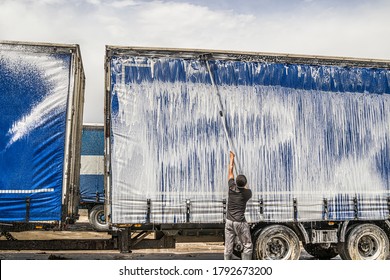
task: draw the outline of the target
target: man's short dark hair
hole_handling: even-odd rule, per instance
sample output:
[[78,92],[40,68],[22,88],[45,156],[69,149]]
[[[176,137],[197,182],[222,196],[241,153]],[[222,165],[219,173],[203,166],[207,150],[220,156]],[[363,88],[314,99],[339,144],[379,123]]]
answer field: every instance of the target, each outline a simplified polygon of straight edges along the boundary
[[246,186],[247,182],[247,180],[245,176],[246,175],[241,175],[243,174],[239,175],[238,175],[236,179],[236,183],[238,187],[242,188]]

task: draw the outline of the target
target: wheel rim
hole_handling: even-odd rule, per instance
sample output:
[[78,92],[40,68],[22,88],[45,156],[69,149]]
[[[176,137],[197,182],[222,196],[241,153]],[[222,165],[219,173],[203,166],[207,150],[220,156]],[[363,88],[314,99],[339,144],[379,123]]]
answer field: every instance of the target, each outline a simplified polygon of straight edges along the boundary
[[379,242],[378,238],[372,235],[363,235],[358,241],[358,251],[361,257],[367,259],[375,259],[379,254],[380,240]]
[[284,259],[288,257],[291,251],[290,245],[287,239],[282,236],[274,236],[267,241],[266,245],[266,249],[265,251],[268,259]]
[[98,213],[97,216],[97,220],[99,224],[105,225],[106,223],[105,218],[104,211],[102,211]]

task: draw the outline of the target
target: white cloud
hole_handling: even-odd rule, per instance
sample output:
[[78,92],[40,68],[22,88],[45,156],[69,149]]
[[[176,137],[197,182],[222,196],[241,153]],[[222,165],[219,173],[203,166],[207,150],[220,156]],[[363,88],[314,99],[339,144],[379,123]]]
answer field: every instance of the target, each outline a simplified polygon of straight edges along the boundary
[[101,3],[101,1],[99,0],[86,0],[87,3],[94,5],[100,5]]
[[135,1],[129,0],[122,0],[118,1],[114,1],[109,5],[115,8],[123,8],[131,6],[135,6],[139,4]]

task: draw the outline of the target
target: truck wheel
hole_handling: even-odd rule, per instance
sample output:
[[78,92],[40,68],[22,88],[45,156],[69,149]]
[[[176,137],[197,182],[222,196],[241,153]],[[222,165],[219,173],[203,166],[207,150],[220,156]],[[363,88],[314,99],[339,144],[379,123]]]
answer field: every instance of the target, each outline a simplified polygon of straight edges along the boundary
[[359,224],[354,227],[349,233],[346,238],[346,242],[344,244],[344,251],[343,259],[354,260],[385,260],[389,253],[389,240],[386,234],[382,229],[377,226],[373,224]]
[[254,254],[255,259],[264,260],[298,260],[300,256],[300,242],[298,237],[293,230],[285,226],[281,225],[271,225],[261,230],[255,239]]
[[108,225],[106,222],[104,210],[104,206],[102,205],[97,205],[93,207],[89,213],[89,221],[93,228],[98,231],[104,231],[108,230]]
[[337,256],[338,255],[337,246],[338,245],[326,243],[328,244],[312,244],[308,243],[310,244],[306,244],[303,246],[307,253],[308,253],[314,257],[324,260],[331,259]]
[[346,241],[352,229],[353,229],[359,224],[354,224],[350,226],[349,226],[346,231],[345,238],[345,242],[339,242],[337,245],[337,249],[339,253],[340,258],[343,260],[349,260],[351,259],[346,249]]

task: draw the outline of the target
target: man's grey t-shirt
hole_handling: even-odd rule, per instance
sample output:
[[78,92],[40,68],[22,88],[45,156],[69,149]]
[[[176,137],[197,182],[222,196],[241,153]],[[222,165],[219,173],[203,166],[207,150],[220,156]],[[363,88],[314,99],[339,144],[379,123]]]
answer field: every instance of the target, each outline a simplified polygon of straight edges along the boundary
[[238,188],[234,179],[230,179],[228,183],[229,187],[228,204],[227,219],[238,222],[246,222],[245,215],[246,204],[248,200],[252,197],[252,192],[250,189],[242,188]]

